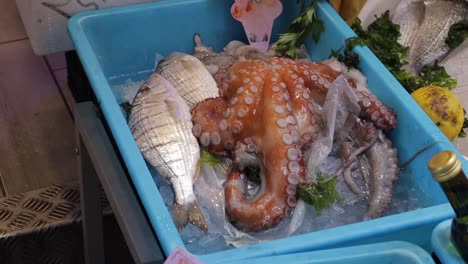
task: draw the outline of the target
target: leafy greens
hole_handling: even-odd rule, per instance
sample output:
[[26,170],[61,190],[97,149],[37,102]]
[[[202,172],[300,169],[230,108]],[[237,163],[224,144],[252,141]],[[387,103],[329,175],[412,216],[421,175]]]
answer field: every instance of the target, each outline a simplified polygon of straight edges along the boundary
[[468,38],[468,20],[465,19],[460,22],[454,24],[450,27],[446,41],[446,43],[449,47],[449,48],[453,49],[457,47],[467,38]]
[[344,51],[332,51],[332,55],[349,67],[358,68],[359,62],[359,56],[352,51],[357,46],[368,46],[384,65],[396,78],[410,94],[417,89],[424,86],[433,85],[444,87],[450,90],[456,87],[457,81],[450,76],[443,67],[439,65],[435,61],[434,65],[426,65],[421,71],[419,76],[414,75],[410,72],[401,68],[407,63],[404,59],[409,52],[409,48],[401,45],[398,40],[401,35],[399,25],[395,24],[390,20],[389,11],[386,11],[371,24],[369,25],[367,30],[363,29],[361,22],[358,17],[353,23],[352,28],[358,36],[353,38],[350,38],[345,42]]
[[324,31],[323,22],[317,18],[316,8],[318,0],[313,0],[309,6],[303,10],[299,16],[295,19],[289,27],[289,32],[285,33],[279,35],[279,39],[276,44],[277,44],[276,51],[284,56],[289,57],[293,59],[297,59],[297,50],[304,42],[305,37],[311,33],[314,41],[318,42],[320,33]]
[[201,153],[201,158],[200,160],[202,164],[207,164],[213,166],[219,165],[221,162],[221,160],[217,157],[212,154],[206,150],[202,150]]
[[316,183],[298,184],[298,197],[307,203],[312,205],[316,209],[317,215],[321,215],[321,212],[335,202],[343,202],[344,200],[336,190],[336,177],[330,180],[326,181],[324,180],[330,177],[329,176],[320,172],[317,178],[318,182]]

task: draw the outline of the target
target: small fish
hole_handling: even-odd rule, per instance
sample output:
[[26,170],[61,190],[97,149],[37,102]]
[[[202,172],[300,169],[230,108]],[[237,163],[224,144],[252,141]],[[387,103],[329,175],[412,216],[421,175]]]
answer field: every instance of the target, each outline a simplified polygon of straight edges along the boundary
[[[408,59],[408,67],[413,73],[418,74],[422,67],[431,64],[437,60],[439,61],[445,57],[450,50],[448,46],[445,42],[449,30],[452,25],[460,21],[466,16],[467,6],[464,1],[452,0],[426,0],[424,3],[424,19],[419,27],[412,25],[413,31],[406,34],[415,34],[414,39],[408,43],[410,48]],[[412,9],[408,9],[410,12]]]
[[193,189],[193,180],[199,172],[200,164],[200,150],[197,140],[192,133],[192,124],[190,110],[187,104],[171,83],[157,73],[153,73],[141,86],[134,100],[129,119],[129,127],[144,157],[156,170],[162,177],[170,183],[175,194],[173,214],[174,221],[178,229],[182,230],[188,221],[207,233],[207,224],[196,199]]
[[157,67],[156,72],[166,79],[170,83],[175,87],[177,91],[187,103],[191,110],[196,104],[205,100],[205,99],[219,97],[219,90],[213,77],[200,60],[193,56],[188,54],[177,52],[173,52],[166,58],[161,61]]

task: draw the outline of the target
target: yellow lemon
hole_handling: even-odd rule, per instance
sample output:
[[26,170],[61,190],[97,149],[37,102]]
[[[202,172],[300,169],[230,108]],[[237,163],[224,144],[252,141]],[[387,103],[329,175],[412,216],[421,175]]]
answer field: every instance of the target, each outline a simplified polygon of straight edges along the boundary
[[464,121],[464,113],[462,105],[456,96],[448,90],[444,88],[436,86],[427,86],[418,89],[411,94],[414,99],[432,120],[441,130],[449,140],[453,140],[461,131]]

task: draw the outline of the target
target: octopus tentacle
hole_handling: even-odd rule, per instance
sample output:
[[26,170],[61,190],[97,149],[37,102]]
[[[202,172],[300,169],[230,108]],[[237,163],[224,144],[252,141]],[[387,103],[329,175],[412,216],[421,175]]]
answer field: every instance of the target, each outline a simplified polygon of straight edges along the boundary
[[396,149],[392,147],[391,141],[387,139],[381,131],[379,131],[379,140],[366,151],[370,166],[372,168],[370,190],[369,207],[364,218],[365,220],[380,217],[386,209],[391,201],[393,191],[393,187],[398,178],[399,169],[397,159],[397,153]]
[[386,106],[379,100],[373,95],[366,91],[356,91],[356,94],[359,100],[359,104],[361,108],[361,112],[360,116],[367,119],[371,121],[375,124],[377,128],[382,130],[386,133],[397,126],[396,114],[393,109]]
[[356,161],[344,169],[343,175],[345,182],[352,192],[353,192],[358,195],[362,196],[366,196],[366,192],[360,189],[358,185],[356,184],[352,178],[351,173],[351,171],[357,167]]
[[367,183],[369,187],[369,206],[364,218],[366,220],[380,217],[386,209],[391,201],[393,190],[393,186],[398,179],[398,174],[399,170],[397,158],[397,150],[392,145],[391,141],[385,137],[384,133],[375,127],[374,124],[362,121],[363,120],[356,119],[355,127],[351,131],[350,136],[356,139],[359,145],[364,145],[368,142],[369,138],[377,134],[378,136],[377,141],[364,152],[368,160],[370,169],[370,182]]
[[195,107],[192,111],[192,117],[193,127],[192,131],[194,135],[198,140],[200,145],[208,150],[212,153],[219,156],[229,156],[234,147],[234,140],[232,132],[231,125],[226,117],[229,109],[226,101],[219,97],[217,98],[212,98],[208,99],[203,102],[203,107]]
[[357,167],[357,156],[353,156],[356,152],[353,147],[351,142],[344,141],[346,142],[341,143],[339,147],[339,152],[341,156],[344,161],[342,166],[337,173],[338,175],[342,174],[345,182],[349,189],[354,193],[358,195],[365,196],[366,192],[360,189],[358,185],[353,180],[351,175],[351,171]]

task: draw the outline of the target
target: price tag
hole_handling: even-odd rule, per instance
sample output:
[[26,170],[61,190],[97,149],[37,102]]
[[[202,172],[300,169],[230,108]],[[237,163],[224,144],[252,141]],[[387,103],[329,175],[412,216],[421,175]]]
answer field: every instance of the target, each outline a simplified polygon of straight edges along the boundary
[[168,257],[165,261],[164,264],[204,264],[201,261],[184,249],[179,247],[177,247]]
[[274,21],[281,13],[283,9],[283,7],[280,0],[236,0],[231,9],[231,13],[234,18],[242,23],[250,44],[264,52],[268,50]]

